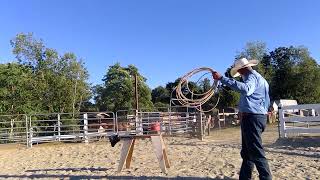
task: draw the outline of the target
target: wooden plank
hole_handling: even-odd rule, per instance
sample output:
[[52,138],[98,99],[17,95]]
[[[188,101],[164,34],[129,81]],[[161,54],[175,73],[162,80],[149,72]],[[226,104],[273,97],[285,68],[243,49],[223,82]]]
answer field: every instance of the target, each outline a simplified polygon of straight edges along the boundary
[[129,150],[133,142],[133,138],[125,138],[124,140],[123,138],[123,143],[120,156],[120,160],[118,168],[118,172],[121,172],[122,168],[123,170],[124,163],[126,160],[129,153]]
[[282,138],[287,137],[285,130],[286,130],[284,116],[283,109],[279,109],[279,113],[280,125],[280,135]]
[[[159,162],[160,167],[162,172],[166,174],[167,170],[166,168],[170,168],[170,164],[169,162],[167,153],[163,139],[161,134],[159,135],[148,136],[151,138],[151,139],[154,149],[156,155]],[[132,159],[135,141],[135,137],[126,137],[128,138],[123,138],[123,143],[121,151],[119,164],[118,169],[118,173],[119,171],[120,173],[124,166],[125,161],[126,163],[126,168],[130,168],[131,161]]]
[[299,105],[285,106],[280,109],[286,110],[301,109],[316,109],[320,108],[320,104],[302,104],[304,105]]
[[298,114],[300,115],[295,114],[291,112],[283,112],[284,114],[289,115],[290,115],[290,116],[285,118],[289,118],[291,116],[297,117],[305,117],[305,116]]
[[165,162],[164,157],[162,142],[160,136],[151,136],[152,144],[153,144],[155,153],[159,162],[160,167],[163,173],[166,173],[167,171]]
[[134,136],[135,139],[142,138],[142,139],[147,138],[151,138],[151,136],[159,136],[159,134],[152,134],[146,135],[148,134],[142,135],[137,135],[139,134],[136,135],[132,134],[134,135],[130,135],[120,134],[119,137],[122,138],[133,138]]
[[320,116],[308,116],[304,117],[285,117],[284,120],[286,122],[320,122]]
[[165,163],[166,168],[170,168],[170,162],[169,162],[167,154],[166,149],[164,149],[163,152]]
[[134,147],[135,142],[135,138],[134,138],[129,149],[129,153],[126,159],[126,168],[130,168],[130,166],[132,158]]
[[318,128],[319,129],[313,128],[286,128],[285,132],[288,133],[320,133],[320,129]]
[[162,135],[161,134],[160,138],[162,146],[164,158],[165,162],[166,168],[170,168],[170,163],[168,159],[167,151],[164,143]]

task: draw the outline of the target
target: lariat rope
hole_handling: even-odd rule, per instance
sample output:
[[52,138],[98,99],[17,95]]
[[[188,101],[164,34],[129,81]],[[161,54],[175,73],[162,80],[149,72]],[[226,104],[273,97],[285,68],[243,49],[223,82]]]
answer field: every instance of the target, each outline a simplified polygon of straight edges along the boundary
[[[206,102],[210,100],[213,95],[216,94],[218,85],[218,81],[213,79],[213,83],[209,90],[203,93],[194,93],[189,87],[189,79],[196,74],[200,72],[206,71],[206,73],[200,77],[198,81],[197,82],[205,75],[210,73],[212,74],[212,78],[215,71],[213,69],[205,67],[201,67],[203,68],[198,68],[191,71],[185,75],[180,79],[180,81],[173,91],[175,90],[176,92],[176,100],[183,106],[191,107],[195,107],[198,111],[203,112],[209,112],[215,109],[218,104],[219,100],[219,95],[216,103],[211,109],[207,110],[203,110],[202,107]],[[184,94],[191,94],[191,98],[189,98]]]

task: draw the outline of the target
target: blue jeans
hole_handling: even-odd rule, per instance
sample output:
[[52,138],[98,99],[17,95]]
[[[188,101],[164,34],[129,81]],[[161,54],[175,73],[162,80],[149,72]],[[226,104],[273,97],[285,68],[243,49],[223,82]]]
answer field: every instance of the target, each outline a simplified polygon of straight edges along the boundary
[[267,159],[265,157],[265,153],[263,148],[262,143],[261,135],[264,130],[266,126],[267,119],[267,115],[246,113],[242,115],[241,124],[242,145],[241,154],[243,161],[241,166],[239,179],[244,180],[251,179],[253,169],[255,165],[259,173],[260,180],[271,180],[272,178]]

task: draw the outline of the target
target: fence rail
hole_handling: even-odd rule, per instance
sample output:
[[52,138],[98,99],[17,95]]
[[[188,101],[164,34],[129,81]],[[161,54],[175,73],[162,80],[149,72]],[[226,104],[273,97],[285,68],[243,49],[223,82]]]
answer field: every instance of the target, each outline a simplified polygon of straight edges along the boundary
[[195,134],[203,132],[200,126],[204,116],[199,113],[193,111],[177,112],[171,112],[171,109],[162,109],[164,110],[152,112],[131,110],[122,110],[115,112],[82,112],[77,114],[67,113],[34,114],[26,115],[0,115],[0,144],[17,143],[26,145],[31,148],[33,144],[58,141],[63,142],[86,142],[95,141],[112,135],[116,133],[120,135],[130,135],[149,134],[162,133],[170,135],[183,134]]
[[11,143],[15,143],[24,144],[28,145],[28,130],[27,115],[0,115],[0,144]]
[[282,137],[286,137],[290,134],[299,134],[320,133],[320,104],[306,104],[302,105],[286,106],[279,109],[280,127],[280,136]]

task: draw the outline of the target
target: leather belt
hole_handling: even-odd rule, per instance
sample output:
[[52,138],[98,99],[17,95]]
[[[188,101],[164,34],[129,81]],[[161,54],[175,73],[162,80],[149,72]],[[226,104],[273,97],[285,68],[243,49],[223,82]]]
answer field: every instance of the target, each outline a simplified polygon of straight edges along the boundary
[[245,116],[250,115],[266,115],[264,114],[259,114],[255,113],[241,112],[241,115]]

